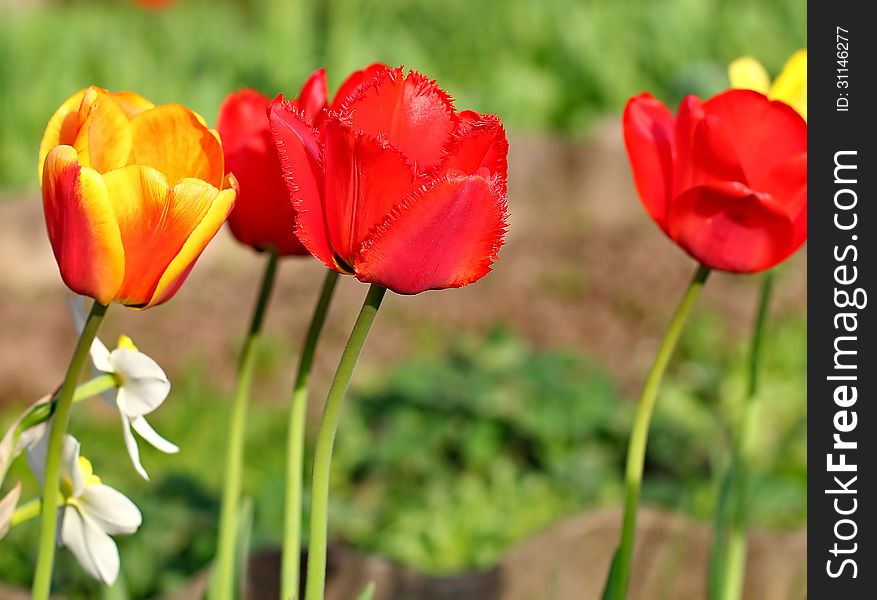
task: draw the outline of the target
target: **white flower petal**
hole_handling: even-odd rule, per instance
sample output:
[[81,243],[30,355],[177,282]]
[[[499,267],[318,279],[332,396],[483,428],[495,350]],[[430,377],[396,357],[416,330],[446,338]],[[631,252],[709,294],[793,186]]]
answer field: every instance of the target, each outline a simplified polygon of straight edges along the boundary
[[[67,302],[74,324],[75,329],[78,335],[81,335],[87,320],[87,316],[84,297],[80,296],[74,298],[67,296]],[[109,359],[110,353],[106,346],[96,337],[92,344],[90,351],[91,357],[96,370],[108,373],[113,371]]]
[[121,411],[130,417],[142,416],[155,410],[168,396],[170,389],[170,383],[160,366],[152,359],[141,352],[125,348],[118,348],[110,354],[110,359],[113,369],[122,379],[122,385],[117,394],[116,401]]
[[[51,433],[51,427],[54,422],[53,419],[31,429],[38,429],[41,434],[33,440],[26,448],[26,456],[29,467],[40,485],[44,485],[45,471],[49,438]],[[72,485],[73,495],[78,495],[84,487],[84,482],[79,467],[79,459],[80,445],[78,441],[67,433],[62,444],[60,471],[60,475],[69,479]]]
[[64,517],[61,524],[61,538],[63,543],[72,553],[86,572],[91,576],[109,585],[113,584],[118,576],[119,568],[119,556],[117,547],[111,537],[101,530],[99,526],[89,518],[81,513],[73,506],[67,506],[64,510]]
[[135,532],[142,523],[142,515],[136,505],[122,493],[104,484],[88,485],[81,495],[77,498],[77,502],[85,516],[96,524],[103,531],[109,534],[130,534]]
[[136,470],[144,479],[149,480],[148,475],[140,460],[139,448],[136,440],[131,430],[131,423],[126,414],[120,412],[122,423],[124,441],[131,460]]
[[145,441],[160,451],[167,454],[174,454],[179,452],[179,447],[161,436],[151,427],[144,417],[137,417],[129,421],[132,427]]
[[21,484],[19,481],[14,488],[0,501],[0,540],[4,537],[8,531],[16,505],[20,497],[21,489]]

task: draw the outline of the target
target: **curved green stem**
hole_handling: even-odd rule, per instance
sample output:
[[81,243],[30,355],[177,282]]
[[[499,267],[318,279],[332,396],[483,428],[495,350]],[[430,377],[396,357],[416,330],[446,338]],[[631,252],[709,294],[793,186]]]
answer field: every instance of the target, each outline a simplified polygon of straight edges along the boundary
[[278,257],[276,251],[270,251],[249,329],[239,359],[236,387],[230,422],[218,538],[215,578],[211,590],[211,597],[221,600],[231,600],[235,595],[235,554],[239,500],[241,493],[247,411],[255,358],[255,351],[262,327],[267,306],[274,286]]
[[626,467],[626,491],[621,538],[611,577],[615,577],[614,598],[618,600],[626,599],[629,583],[635,536],[637,512],[643,472],[650,422],[662,378],[689,315],[701,291],[710,272],[710,268],[700,265],[697,270],[684,296],[671,321],[660,346],[653,365],[646,379],[636,411],[632,432],[629,442]]
[[723,481],[716,521],[710,567],[709,598],[713,600],[737,600],[742,597],[745,572],[746,552],[747,507],[749,482],[749,449],[751,445],[752,425],[755,415],[755,398],[758,390],[759,374],[768,310],[775,279],[774,271],[768,271],[764,276],[752,338],[748,364],[748,384],[741,421],[733,445],[731,461]]
[[42,499],[41,526],[38,549],[38,556],[32,590],[33,600],[43,600],[48,598],[50,592],[57,531],[57,508],[60,496],[60,465],[62,444],[67,430],[76,385],[89,354],[90,348],[108,307],[95,301],[76,346],[63,382],[59,392],[48,444]]
[[317,344],[320,337],[338,278],[338,272],[327,268],[323,284],[301,352],[294,385],[289,417],[286,465],[284,522],[281,573],[281,600],[287,600],[298,596],[300,584],[301,533],[304,446],[309,379]]
[[310,541],[308,549],[306,600],[323,600],[325,585],[327,550],[329,482],[332,453],[342,405],[355,365],[360,355],[369,331],[387,289],[372,283],[341,358],[328,394],[316,442],[312,484],[310,531]]
[[[33,406],[20,422],[16,429],[13,440],[13,448],[17,445],[20,435],[26,430],[47,420],[54,414],[58,399],[57,394],[49,400]],[[77,403],[119,386],[117,379],[111,374],[103,374],[81,384],[75,389],[72,402]]]

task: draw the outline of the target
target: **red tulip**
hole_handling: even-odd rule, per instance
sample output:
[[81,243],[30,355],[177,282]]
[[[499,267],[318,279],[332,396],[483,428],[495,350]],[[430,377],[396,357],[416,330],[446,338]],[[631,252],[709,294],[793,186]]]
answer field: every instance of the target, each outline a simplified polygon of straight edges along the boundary
[[769,269],[792,255],[806,241],[807,201],[807,127],[800,115],[790,106],[749,90],[729,90],[704,102],[691,95],[684,100],[675,119],[666,106],[646,93],[628,101],[624,116],[624,136],[639,195],[648,213],[669,237],[705,266],[731,272],[750,273]]
[[[228,222],[233,235],[241,242],[258,250],[275,249],[281,256],[296,255],[309,255],[309,251],[300,243],[294,233],[295,210],[291,202],[269,126],[267,111],[270,100],[254,90],[244,89],[228,96],[220,107],[217,127],[222,139],[227,169],[235,175],[240,187],[237,202]],[[312,126],[320,122],[327,107],[328,92],[325,70],[319,69],[311,74],[303,86],[298,97],[292,103]],[[362,73],[386,67],[378,64],[370,66],[367,70],[355,73],[343,83],[332,104],[340,103],[361,81]]]
[[[244,89],[228,96],[220,107],[217,128],[223,141],[226,168],[235,175],[240,187],[238,199],[228,221],[232,233],[241,242],[262,251],[272,248],[282,255],[308,255],[307,251],[293,234],[295,212],[290,200],[268,124],[267,111],[270,100],[254,90]],[[310,120],[325,107],[327,94],[325,72],[321,69],[312,74],[306,82],[296,103],[301,105]]]
[[405,77],[401,68],[371,68],[353,75],[342,89],[347,98],[333,106],[315,126],[297,105],[278,97],[269,107],[269,119],[297,215],[296,232],[303,244],[332,270],[355,275],[361,281],[381,285],[403,295],[466,285],[488,274],[502,244],[506,227],[507,138],[498,117],[469,111],[457,112],[449,96],[435,82],[412,70]]

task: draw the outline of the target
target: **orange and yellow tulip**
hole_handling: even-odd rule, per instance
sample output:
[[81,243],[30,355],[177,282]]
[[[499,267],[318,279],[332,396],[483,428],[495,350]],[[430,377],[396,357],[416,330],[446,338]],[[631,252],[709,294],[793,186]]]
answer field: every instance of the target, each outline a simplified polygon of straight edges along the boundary
[[92,86],[68,98],[50,119],[40,145],[39,170],[48,235],[64,282],[72,290],[104,304],[116,302],[135,308],[148,308],[166,301],[178,290],[202,251],[224,223],[233,206],[236,193],[234,178],[225,176],[223,153],[218,134],[197,114],[178,104],[156,106],[133,92],[114,93]]

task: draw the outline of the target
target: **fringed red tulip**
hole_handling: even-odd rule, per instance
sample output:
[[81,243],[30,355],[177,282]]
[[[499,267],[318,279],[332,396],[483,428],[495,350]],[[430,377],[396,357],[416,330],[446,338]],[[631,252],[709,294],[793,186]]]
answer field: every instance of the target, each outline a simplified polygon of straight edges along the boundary
[[296,213],[296,233],[306,248],[329,267],[403,294],[468,285],[488,273],[502,244],[506,227],[507,138],[498,117],[469,111],[457,112],[449,95],[430,80],[413,70],[404,76],[402,69],[374,65],[349,77],[332,106],[314,121],[296,101],[274,100],[269,107],[269,120]]

